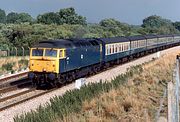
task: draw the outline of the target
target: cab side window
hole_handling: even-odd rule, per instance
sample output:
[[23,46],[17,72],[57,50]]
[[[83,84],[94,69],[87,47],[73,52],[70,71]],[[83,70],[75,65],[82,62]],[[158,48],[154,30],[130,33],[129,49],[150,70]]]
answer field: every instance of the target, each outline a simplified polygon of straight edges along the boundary
[[59,53],[59,58],[63,58],[63,50],[60,50]]

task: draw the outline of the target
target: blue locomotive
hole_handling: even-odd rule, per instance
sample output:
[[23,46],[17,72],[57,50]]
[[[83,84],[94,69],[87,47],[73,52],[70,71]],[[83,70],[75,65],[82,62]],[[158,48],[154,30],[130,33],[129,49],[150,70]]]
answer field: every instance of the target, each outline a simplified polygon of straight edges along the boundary
[[28,77],[38,86],[44,83],[48,83],[52,85],[63,84],[66,82],[70,82],[78,78],[93,74],[110,66],[116,64],[118,64],[126,60],[139,57],[144,55],[162,50],[168,48],[179,45],[180,43],[180,35],[149,35],[145,36],[137,36],[123,37],[101,38],[97,38],[75,39],[61,39],[41,41],[32,47],[30,51],[30,58],[29,67],[30,71]]

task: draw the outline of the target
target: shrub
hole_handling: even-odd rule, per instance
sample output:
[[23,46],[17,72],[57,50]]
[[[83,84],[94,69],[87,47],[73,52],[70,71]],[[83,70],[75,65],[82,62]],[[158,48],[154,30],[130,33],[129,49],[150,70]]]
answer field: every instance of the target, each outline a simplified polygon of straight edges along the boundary
[[11,71],[12,71],[12,66],[13,68],[14,63],[6,63],[8,64],[3,64],[2,66],[2,70]]
[[20,69],[22,65],[26,67],[28,66],[28,60],[26,59],[22,59],[18,61],[18,63],[20,67]]

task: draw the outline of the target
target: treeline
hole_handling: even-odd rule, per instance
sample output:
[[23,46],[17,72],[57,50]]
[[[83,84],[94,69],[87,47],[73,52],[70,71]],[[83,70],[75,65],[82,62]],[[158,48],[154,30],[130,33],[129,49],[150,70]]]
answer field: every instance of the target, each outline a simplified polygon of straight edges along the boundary
[[0,10],[0,49],[5,49],[15,47],[19,47],[23,46],[27,48],[31,46],[36,42],[42,40],[48,39],[67,38],[94,38],[105,37],[126,36],[135,35],[158,34],[176,34],[180,33],[180,22],[173,22],[170,20],[154,15],[148,17],[144,19],[142,25],[130,25],[111,18],[101,20],[99,23],[88,23],[85,17],[77,14],[74,8],[69,8],[61,9],[57,12],[51,12],[36,16],[38,18],[33,18],[27,13],[16,13],[12,12],[6,15],[5,10]]
[[0,10],[0,23],[9,23],[18,24],[26,22],[32,23],[36,23],[51,24],[56,24],[60,25],[65,24],[75,24],[86,25],[86,18],[82,16],[81,16],[76,13],[74,8],[70,7],[71,8],[60,9],[60,11],[58,12],[51,12],[40,15],[39,14],[35,20],[30,14],[26,13],[20,13],[10,12],[10,13],[6,15],[5,11],[1,9]]

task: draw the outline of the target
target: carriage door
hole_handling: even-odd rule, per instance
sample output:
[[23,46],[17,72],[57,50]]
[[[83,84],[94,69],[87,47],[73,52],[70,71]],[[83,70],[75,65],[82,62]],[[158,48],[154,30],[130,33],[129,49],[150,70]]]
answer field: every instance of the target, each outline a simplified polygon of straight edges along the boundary
[[103,55],[102,52],[102,44],[100,44],[100,62],[102,62]]

